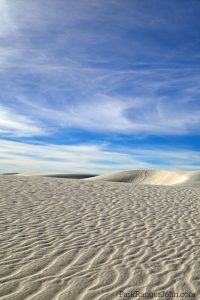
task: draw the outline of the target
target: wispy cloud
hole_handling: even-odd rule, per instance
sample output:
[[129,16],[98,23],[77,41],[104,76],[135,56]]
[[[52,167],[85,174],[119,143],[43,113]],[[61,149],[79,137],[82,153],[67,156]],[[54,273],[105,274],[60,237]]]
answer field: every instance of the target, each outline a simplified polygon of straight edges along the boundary
[[39,172],[59,172],[63,173],[78,172],[101,173],[120,169],[124,170],[131,167],[134,168],[149,167],[148,163],[138,161],[127,154],[108,150],[105,145],[63,145],[41,144],[35,144],[14,142],[14,141],[1,140],[0,158],[2,171],[12,172],[14,170],[17,172],[28,172],[32,171]]
[[88,145],[84,144],[80,145],[64,145],[20,143],[18,142],[4,140],[0,140],[1,146],[0,152],[1,172],[49,172],[66,173],[75,172],[82,173],[86,172],[91,173],[100,173],[124,170],[161,168],[168,169],[191,170],[198,169],[200,166],[200,157],[198,151],[184,150],[179,150],[177,151],[169,148],[168,150],[160,149],[155,150],[150,148],[137,149],[126,149],[126,151],[109,149],[109,145]]
[[[153,79],[150,80],[143,78],[143,84],[145,81],[147,90],[143,91],[144,87],[139,87],[141,78],[134,79],[135,73],[131,78],[131,74],[123,74],[123,79],[120,73],[118,83],[115,83],[113,90],[108,91],[110,82],[110,86],[112,86],[113,77],[105,78],[104,93],[97,93],[101,90],[102,82],[95,83],[96,87],[94,91],[80,89],[76,96],[79,95],[80,99],[64,99],[65,91],[57,86],[50,91],[45,98],[43,90],[38,98],[33,100],[29,99],[30,97],[18,94],[16,97],[18,105],[16,108],[23,107],[24,112],[39,121],[46,122],[47,128],[73,128],[84,129],[89,131],[125,133],[130,134],[170,135],[180,135],[194,133],[199,131],[200,123],[200,109],[198,105],[198,86],[187,84],[185,78],[176,82],[180,87],[179,92],[173,90],[173,81],[176,78],[171,78],[171,84],[172,92],[168,95],[164,95],[165,89],[169,88],[170,82],[162,83]],[[122,83],[127,78],[132,79],[133,84],[138,82],[137,92],[128,93],[126,96],[115,91],[125,87],[129,88],[129,84]],[[57,102],[56,92],[61,99]],[[178,95],[171,97],[173,92]],[[53,99],[47,102],[45,99]],[[117,71],[114,76],[118,76]]]
[[25,116],[18,114],[15,113],[0,105],[0,135],[20,137],[32,136],[36,136],[44,134],[44,132],[42,128],[38,127],[38,125],[33,121]]

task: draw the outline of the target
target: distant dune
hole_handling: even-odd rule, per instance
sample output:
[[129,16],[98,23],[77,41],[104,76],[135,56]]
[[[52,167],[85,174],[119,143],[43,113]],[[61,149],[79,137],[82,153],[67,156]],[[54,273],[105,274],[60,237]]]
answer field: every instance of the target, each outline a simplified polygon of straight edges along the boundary
[[96,181],[102,181],[117,182],[138,184],[153,185],[163,185],[167,186],[180,184],[189,185],[198,185],[200,182],[200,171],[185,172],[181,172],[168,170],[129,170],[131,171],[126,171],[107,173],[99,175],[93,174],[63,174],[41,173],[6,173],[2,175],[5,175],[30,176],[50,177],[72,179],[80,179]]
[[[96,176],[97,175],[91,174],[61,174],[45,173],[32,173],[26,172],[28,173],[16,173],[17,176],[32,176],[49,177],[59,178],[74,179],[84,179]],[[11,174],[7,173],[9,174],[3,174],[6,175],[12,175],[12,172]]]
[[10,172],[8,173],[4,173],[1,175],[16,175],[20,173],[17,173],[13,172],[15,173]]
[[184,184],[188,184],[192,185],[200,183],[200,172],[180,172],[165,170],[134,170],[132,171],[114,172],[101,175],[88,179],[86,180],[101,181],[120,182],[137,184],[158,185],[167,185]]

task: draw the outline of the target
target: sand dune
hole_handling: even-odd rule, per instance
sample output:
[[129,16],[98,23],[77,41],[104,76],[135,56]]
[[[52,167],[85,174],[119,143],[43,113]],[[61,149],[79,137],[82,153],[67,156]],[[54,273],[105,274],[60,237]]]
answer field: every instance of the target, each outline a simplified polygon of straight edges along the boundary
[[[90,174],[62,174],[46,173],[31,173],[27,172],[25,173],[16,173],[17,176],[29,176],[46,177],[62,178],[71,179],[83,179],[90,178],[98,175]],[[13,173],[9,174],[9,173],[3,175],[13,175]]]
[[130,170],[132,171],[113,172],[100,175],[90,174],[63,174],[41,173],[7,173],[2,175],[7,175],[26,176],[31,176],[50,177],[72,179],[80,179],[96,181],[101,181],[118,182],[138,184],[153,185],[175,185],[180,184],[187,185],[192,186],[190,185],[198,186],[200,182],[200,171],[184,172],[180,172],[168,170]]
[[[1,234],[0,265],[0,298],[4,300],[20,300],[24,299],[33,300],[95,300],[130,299],[127,293],[134,294],[137,290],[141,295],[146,292],[150,296],[142,299],[150,299],[153,292],[166,294],[162,297],[156,297],[156,299],[171,299],[168,292],[183,293],[185,297],[178,299],[200,299],[200,233],[199,229],[200,197],[199,172],[192,172],[180,185],[180,180],[176,180],[177,185],[168,186],[154,185],[146,185],[118,182],[105,182],[98,179],[80,180],[31,176],[0,176],[0,198],[1,216],[0,220]],[[158,182],[153,176],[158,174],[156,170],[152,175],[151,182]],[[146,180],[150,178],[147,171]]]
[[195,182],[195,181],[200,182],[200,172],[180,172],[165,170],[133,170],[135,171],[114,172],[96,176],[88,180],[100,181],[121,182],[122,182],[138,184],[159,185],[171,185],[184,183],[189,182],[190,185]]

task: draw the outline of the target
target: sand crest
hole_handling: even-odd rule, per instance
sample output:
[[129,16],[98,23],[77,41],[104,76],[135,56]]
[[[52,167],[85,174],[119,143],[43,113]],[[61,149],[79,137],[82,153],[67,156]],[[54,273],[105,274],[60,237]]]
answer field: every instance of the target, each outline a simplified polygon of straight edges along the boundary
[[190,186],[196,179],[199,183],[200,181],[200,172],[179,172],[167,170],[136,170],[132,171],[115,172],[104,174],[88,179],[89,180],[101,181],[120,182],[132,183],[137,184],[160,185],[172,185],[189,182]]

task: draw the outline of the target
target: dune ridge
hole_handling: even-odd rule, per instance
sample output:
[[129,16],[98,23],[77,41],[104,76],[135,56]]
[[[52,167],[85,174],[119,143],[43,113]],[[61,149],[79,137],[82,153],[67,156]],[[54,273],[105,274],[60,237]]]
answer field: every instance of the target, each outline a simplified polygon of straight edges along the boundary
[[142,184],[149,185],[162,185],[166,186],[175,185],[189,185],[198,186],[200,181],[200,171],[192,171],[184,172],[169,170],[128,170],[130,171],[112,172],[99,175],[93,174],[68,174],[40,173],[9,173],[3,175],[11,175],[31,177],[33,176],[58,178],[73,179],[80,179],[92,181],[101,181],[116,182],[137,184],[142,185]]
[[102,181],[119,182],[139,184],[156,185],[169,185],[167,186],[185,183],[189,183],[190,185],[195,182],[195,181],[200,182],[200,172],[196,171],[188,172],[180,172],[168,170],[130,170],[132,171],[113,172],[100,175],[85,180]]
[[32,176],[43,177],[62,178],[71,179],[84,179],[97,176],[96,174],[78,174],[74,173],[70,174],[71,173],[67,174],[58,173],[60,174],[54,173],[37,173],[26,172],[22,173],[18,173],[14,174],[12,173],[2,174],[5,175],[9,175],[24,176],[28,177]]

